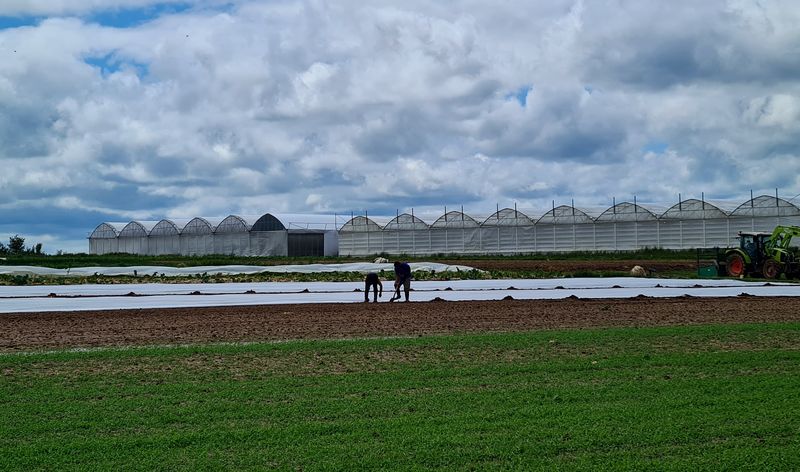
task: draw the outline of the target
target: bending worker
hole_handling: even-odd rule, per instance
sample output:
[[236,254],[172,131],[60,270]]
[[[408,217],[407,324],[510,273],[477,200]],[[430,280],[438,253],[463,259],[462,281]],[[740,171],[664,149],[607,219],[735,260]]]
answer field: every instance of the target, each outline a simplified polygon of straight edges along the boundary
[[409,263],[396,261],[394,263],[394,269],[396,277],[395,282],[395,293],[389,302],[401,299],[400,298],[400,286],[404,287],[405,301],[408,302],[412,275],[411,269]]
[[374,297],[374,302],[377,302],[379,296],[382,296],[382,284],[377,273],[371,272],[366,275],[365,282],[365,302],[369,302],[369,293],[371,288],[373,291]]

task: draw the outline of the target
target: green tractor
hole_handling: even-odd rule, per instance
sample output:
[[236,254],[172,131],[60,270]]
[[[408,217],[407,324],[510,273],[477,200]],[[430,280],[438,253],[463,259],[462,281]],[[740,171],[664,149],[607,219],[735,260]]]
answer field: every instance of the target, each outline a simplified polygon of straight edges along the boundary
[[740,232],[738,236],[740,243],[738,248],[729,249],[725,252],[724,265],[727,274],[736,277],[743,277],[751,274],[756,275],[761,275],[765,278],[772,279],[779,278],[783,273],[789,278],[800,276],[800,259],[796,250],[789,247],[793,236],[800,236],[800,227],[794,226],[777,226],[772,233],[758,232]]

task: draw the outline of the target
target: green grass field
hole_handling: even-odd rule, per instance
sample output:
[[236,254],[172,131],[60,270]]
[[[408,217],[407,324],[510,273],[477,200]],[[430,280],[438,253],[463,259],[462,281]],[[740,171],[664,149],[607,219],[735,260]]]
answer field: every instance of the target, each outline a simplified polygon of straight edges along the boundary
[[413,338],[151,348],[0,355],[0,470],[340,470],[393,469],[498,470],[521,469],[800,470],[800,324],[756,324],[750,325],[594,330]]

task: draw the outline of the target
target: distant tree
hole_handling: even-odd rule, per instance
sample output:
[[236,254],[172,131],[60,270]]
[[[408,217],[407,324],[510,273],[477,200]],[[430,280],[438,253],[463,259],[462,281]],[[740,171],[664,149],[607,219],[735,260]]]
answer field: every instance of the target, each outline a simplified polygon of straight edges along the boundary
[[8,254],[8,250],[5,246],[4,244],[0,243],[0,255],[4,255]]
[[9,238],[9,252],[12,254],[19,254],[23,253],[25,249],[25,244],[24,246],[25,239],[16,234],[15,236]]
[[42,243],[37,243],[34,247],[34,254],[41,255],[42,253]]

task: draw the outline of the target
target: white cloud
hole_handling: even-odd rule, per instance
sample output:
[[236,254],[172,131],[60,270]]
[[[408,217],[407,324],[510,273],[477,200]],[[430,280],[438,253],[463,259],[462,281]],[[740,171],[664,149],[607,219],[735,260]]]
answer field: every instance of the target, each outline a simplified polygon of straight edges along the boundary
[[35,26],[0,30],[0,107],[0,156],[7,171],[0,175],[0,206],[4,213],[33,206],[87,213],[87,218],[157,218],[271,211],[392,212],[397,208],[436,209],[461,205],[489,213],[496,204],[546,209],[553,202],[599,205],[614,197],[671,202],[676,194],[745,200],[751,188],[800,193],[796,172],[764,172],[757,169],[791,169],[799,159],[800,67],[792,52],[800,41],[800,6],[788,1],[635,2],[614,0],[485,3],[466,0],[441,5],[422,1],[397,2],[241,1],[221,12],[205,8],[217,4],[211,0],[124,29],[66,17],[122,8],[154,8],[167,2],[140,0],[41,1],[3,1],[0,14],[47,16]]

